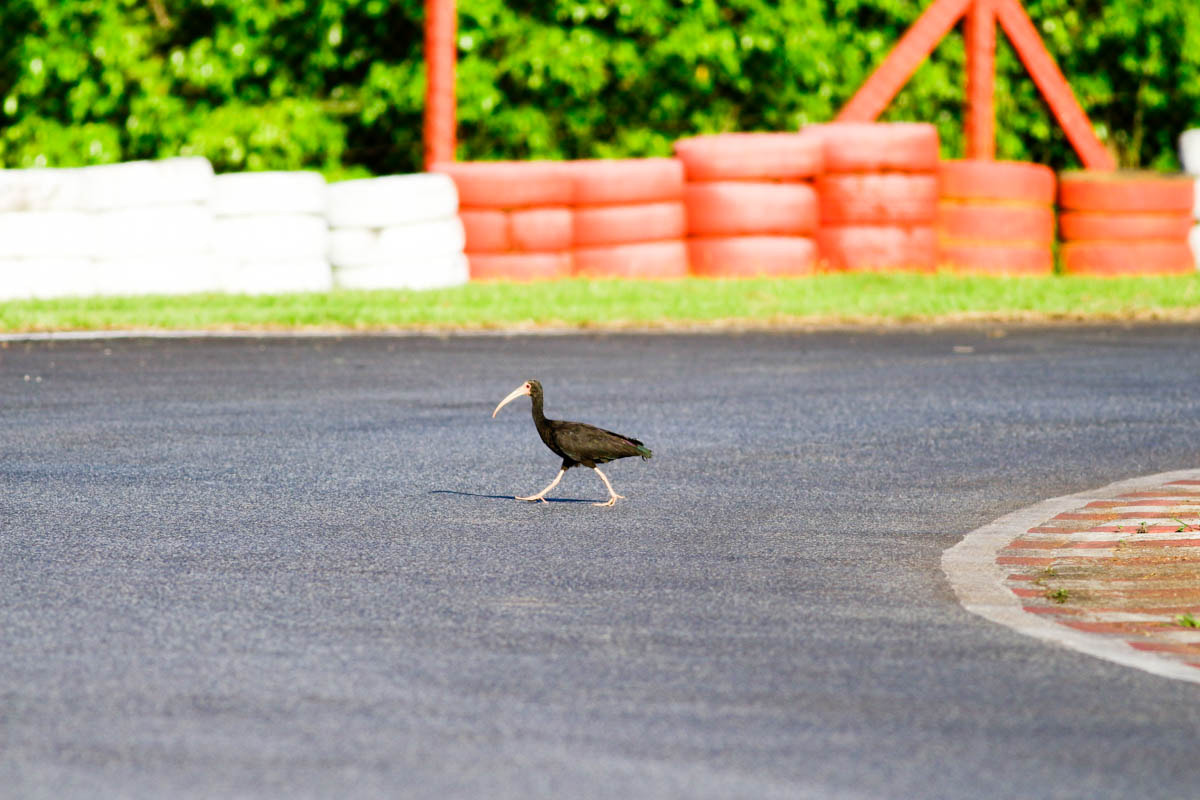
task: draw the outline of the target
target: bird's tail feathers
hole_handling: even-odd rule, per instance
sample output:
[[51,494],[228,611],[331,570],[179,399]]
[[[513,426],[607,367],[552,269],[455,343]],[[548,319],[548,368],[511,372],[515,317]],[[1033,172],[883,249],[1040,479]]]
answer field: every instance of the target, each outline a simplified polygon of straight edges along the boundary
[[637,449],[638,453],[644,461],[652,457],[652,451],[648,448],[638,444]]

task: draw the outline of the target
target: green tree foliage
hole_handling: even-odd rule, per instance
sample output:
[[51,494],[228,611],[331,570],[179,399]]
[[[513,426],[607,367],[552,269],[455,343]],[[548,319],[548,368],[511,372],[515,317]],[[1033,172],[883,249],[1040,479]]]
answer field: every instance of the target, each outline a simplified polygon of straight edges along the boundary
[[388,172],[411,168],[420,144],[419,111],[406,117],[404,131],[384,131],[377,108],[390,104],[391,83],[374,78],[377,66],[391,64],[409,72],[406,87],[420,97],[421,0],[275,0],[263,3],[221,0],[12,0],[0,6],[0,23],[11,46],[0,59],[0,90],[3,94],[0,160],[11,166],[88,164],[178,154],[207,155],[219,170],[314,168],[337,174],[354,165]]
[[[0,162],[10,166],[83,164],[181,154],[205,154],[221,170],[314,168],[333,175],[411,171],[420,167],[424,78],[421,0],[10,0],[0,5],[0,22],[9,44],[0,56]],[[679,136],[726,130],[786,130],[834,116],[927,3],[912,0],[459,0],[459,155],[469,159],[664,155]],[[1193,0],[1028,0],[1027,8],[1105,142],[1124,166],[1176,167],[1175,142],[1180,131],[1200,125],[1200,18]],[[997,79],[998,155],[1068,167],[1078,162],[1001,34]],[[887,110],[885,119],[925,119],[939,125],[946,156],[961,155],[963,44],[957,32],[943,42]]]

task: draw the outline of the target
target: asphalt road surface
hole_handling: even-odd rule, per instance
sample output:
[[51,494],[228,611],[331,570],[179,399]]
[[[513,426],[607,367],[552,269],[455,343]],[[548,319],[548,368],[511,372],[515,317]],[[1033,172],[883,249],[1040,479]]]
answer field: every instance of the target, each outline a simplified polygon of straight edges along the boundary
[[[155,340],[9,343],[0,354],[0,796],[26,798],[356,797],[473,798],[1193,798],[1200,792],[1200,693],[1196,685],[1152,676],[1020,635],[961,610],[939,568],[940,553],[967,532],[1021,506],[1128,477],[1200,465],[1200,328],[1168,326],[777,334]],[[643,439],[655,458],[615,462],[605,470],[626,501],[596,509],[606,492],[590,469],[571,470],[546,505],[512,501],[549,483],[560,463],[538,440],[524,398],[489,418],[494,405],[526,377],[543,381],[549,416],[587,421]]]

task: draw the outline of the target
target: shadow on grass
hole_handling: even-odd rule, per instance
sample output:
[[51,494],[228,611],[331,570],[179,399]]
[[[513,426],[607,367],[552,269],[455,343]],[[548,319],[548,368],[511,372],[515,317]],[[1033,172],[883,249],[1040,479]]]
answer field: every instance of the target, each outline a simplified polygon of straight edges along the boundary
[[[512,501],[516,498],[511,495],[491,495],[452,490],[432,490],[430,494],[455,495],[465,497],[471,497],[496,500]],[[559,498],[549,497],[545,499],[550,503],[592,503],[597,501],[587,499],[577,498]]]

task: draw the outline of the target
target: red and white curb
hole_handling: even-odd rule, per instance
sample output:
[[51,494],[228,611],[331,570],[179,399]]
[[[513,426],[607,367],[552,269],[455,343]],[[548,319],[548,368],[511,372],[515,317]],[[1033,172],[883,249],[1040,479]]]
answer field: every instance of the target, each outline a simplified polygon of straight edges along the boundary
[[1156,474],[1119,482],[1097,489],[1047,500],[1005,516],[968,534],[963,540],[943,553],[942,567],[964,608],[1019,632],[1113,662],[1166,677],[1200,683],[1200,630],[1180,623],[1180,619],[1200,619],[1200,468]]

